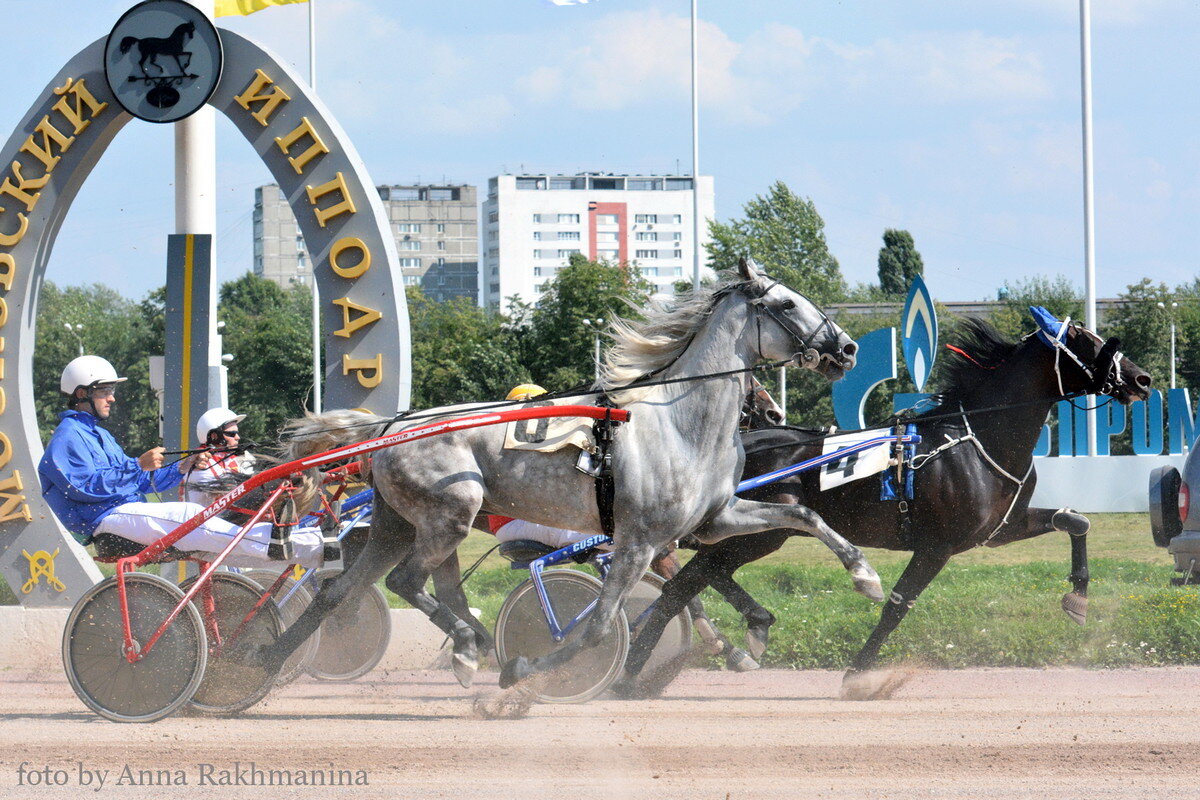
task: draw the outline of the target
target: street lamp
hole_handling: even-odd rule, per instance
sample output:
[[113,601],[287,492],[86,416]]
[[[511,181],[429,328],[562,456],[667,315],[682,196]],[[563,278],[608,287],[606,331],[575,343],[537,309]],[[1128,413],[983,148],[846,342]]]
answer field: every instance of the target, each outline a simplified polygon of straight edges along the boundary
[[600,362],[600,339],[604,324],[604,318],[590,319],[586,318],[582,320],[584,326],[593,332],[594,336],[594,361],[595,377],[597,381],[599,380]]
[[[1174,311],[1178,306],[1178,302],[1171,302],[1170,307],[1171,311],[1168,313],[1170,328],[1170,389],[1176,389],[1176,327],[1174,317]],[[1166,311],[1167,307],[1164,302],[1160,301],[1156,305],[1161,309]]]
[[64,323],[64,327],[75,336],[78,344],[78,356],[84,356],[84,348],[81,335],[83,328],[82,324],[71,325],[73,324],[68,322]]

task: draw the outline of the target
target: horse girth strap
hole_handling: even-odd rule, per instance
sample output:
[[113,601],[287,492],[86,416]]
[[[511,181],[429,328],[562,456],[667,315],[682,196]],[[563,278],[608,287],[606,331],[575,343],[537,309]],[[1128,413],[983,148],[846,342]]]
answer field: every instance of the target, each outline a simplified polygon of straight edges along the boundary
[[[597,419],[593,425],[593,431],[599,466],[599,470],[595,477],[596,500],[603,534],[612,537],[614,530],[615,482],[613,474],[611,456],[611,446],[615,436],[615,428],[620,423],[612,419],[609,413],[603,418]],[[596,404],[610,410],[616,407],[606,395],[602,395],[597,400]]]

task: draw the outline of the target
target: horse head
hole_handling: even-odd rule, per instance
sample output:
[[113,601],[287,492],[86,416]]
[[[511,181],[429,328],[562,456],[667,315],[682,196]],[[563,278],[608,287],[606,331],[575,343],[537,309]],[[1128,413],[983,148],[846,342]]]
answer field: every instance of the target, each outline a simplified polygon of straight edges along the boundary
[[1114,336],[1106,340],[1082,325],[1069,319],[1060,321],[1039,305],[1029,309],[1039,329],[1035,334],[1041,343],[1056,350],[1055,370],[1060,392],[1066,394],[1081,392],[1110,396],[1125,405],[1149,398],[1152,377],[1120,352],[1120,340]]
[[782,425],[785,421],[785,415],[782,409],[775,401],[763,386],[756,379],[750,378],[750,387],[743,402],[741,426],[751,430]]
[[816,371],[834,382],[855,366],[856,343],[820,309],[806,297],[758,271],[752,259],[742,258],[739,262],[739,272],[744,282],[739,285],[755,312],[760,357],[772,359],[793,359],[798,366]]
[[182,41],[186,41],[195,37],[195,23],[192,21],[191,21],[178,25],[171,37],[179,37]]

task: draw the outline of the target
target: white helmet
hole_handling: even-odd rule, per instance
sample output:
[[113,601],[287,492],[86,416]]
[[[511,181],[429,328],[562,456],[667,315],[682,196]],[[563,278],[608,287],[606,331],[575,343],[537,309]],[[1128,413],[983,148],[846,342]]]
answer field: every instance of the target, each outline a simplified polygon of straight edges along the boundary
[[76,358],[67,364],[63,372],[60,381],[60,388],[63,394],[72,395],[78,387],[90,388],[102,384],[112,384],[128,380],[124,377],[118,377],[114,368],[107,360],[98,356],[90,355],[84,355]]
[[232,422],[239,422],[244,419],[246,415],[239,415],[224,407],[215,407],[205,412],[196,423],[196,437],[202,444],[206,442],[210,432],[220,429]]

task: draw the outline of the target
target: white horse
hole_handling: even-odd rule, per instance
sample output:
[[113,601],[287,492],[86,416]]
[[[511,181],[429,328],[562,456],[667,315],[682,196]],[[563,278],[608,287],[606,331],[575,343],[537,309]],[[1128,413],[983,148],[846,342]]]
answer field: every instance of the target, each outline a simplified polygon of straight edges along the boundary
[[[744,455],[737,428],[749,369],[762,359],[793,359],[835,381],[854,365],[856,344],[810,301],[742,261],[739,280],[681,299],[676,307],[648,306],[642,322],[615,321],[610,332],[614,341],[602,366],[597,395],[578,398],[580,403],[595,402],[601,392],[631,415],[617,430],[611,451],[615,494],[613,509],[614,560],[600,597],[579,638],[532,663],[519,658],[503,666],[501,686],[556,667],[603,639],[631,588],[650,565],[652,557],[682,531],[693,531],[703,543],[781,527],[809,533],[830,547],[850,573],[856,589],[879,602],[884,598],[879,579],[860,551],[803,506],[773,505],[734,497]],[[424,588],[431,573],[457,549],[479,510],[593,534],[604,532],[594,478],[576,470],[576,455],[565,450],[549,454],[503,449],[504,426],[489,426],[431,437],[416,447],[394,447],[375,452],[371,472],[376,492],[372,531],[362,552],[342,576],[326,583],[304,614],[262,655],[268,669],[282,663],[340,600],[360,592],[390,570],[386,586],[424,613],[454,640],[453,671],[466,687],[477,668],[476,638],[470,626]],[[390,420],[357,411],[334,411],[293,422],[287,461],[379,435]],[[470,406],[438,410],[465,413]],[[389,430],[422,423],[401,422]]]

